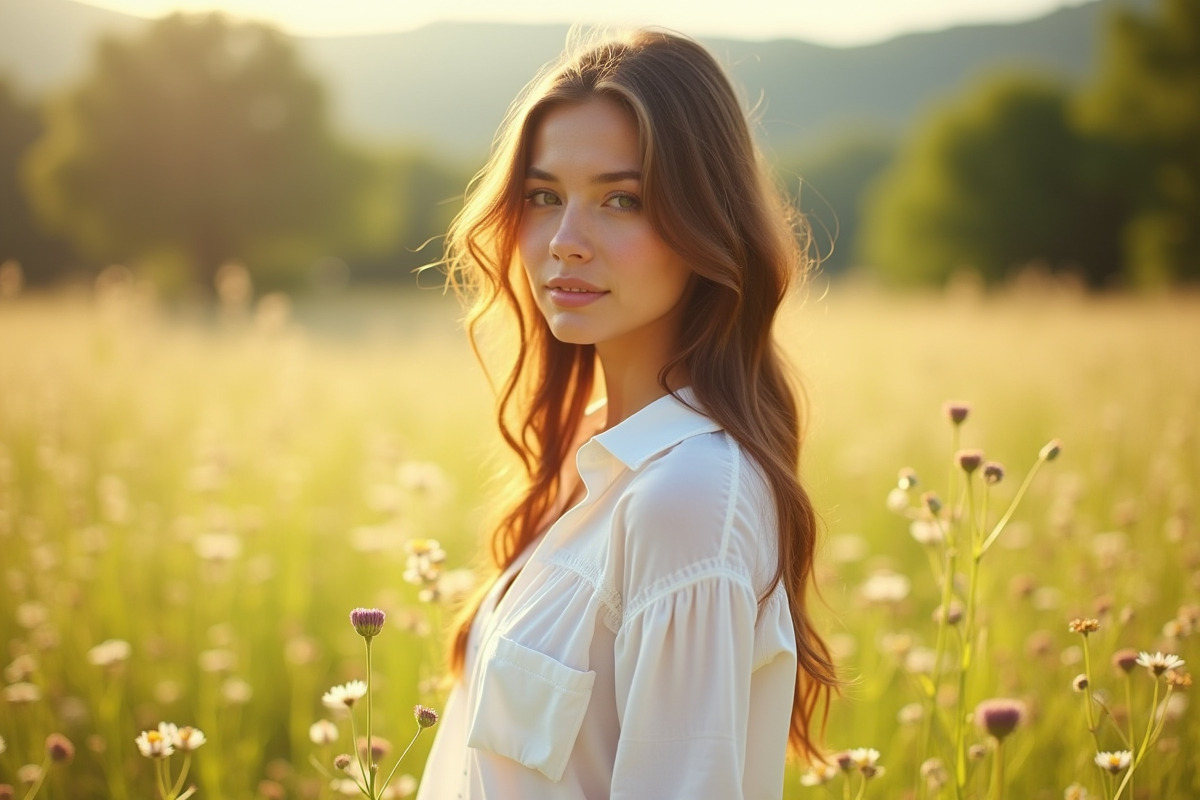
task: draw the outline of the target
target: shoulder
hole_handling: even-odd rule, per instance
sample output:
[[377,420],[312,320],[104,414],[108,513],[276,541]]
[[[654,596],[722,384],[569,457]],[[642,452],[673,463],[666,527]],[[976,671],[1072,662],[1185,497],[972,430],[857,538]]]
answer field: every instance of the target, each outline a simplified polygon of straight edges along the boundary
[[764,565],[773,573],[776,531],[773,499],[759,468],[726,432],[718,431],[691,436],[641,466],[623,493],[614,532],[621,541],[614,543],[624,552],[626,591],[656,583],[660,585],[682,584],[707,574],[723,574],[758,588]]

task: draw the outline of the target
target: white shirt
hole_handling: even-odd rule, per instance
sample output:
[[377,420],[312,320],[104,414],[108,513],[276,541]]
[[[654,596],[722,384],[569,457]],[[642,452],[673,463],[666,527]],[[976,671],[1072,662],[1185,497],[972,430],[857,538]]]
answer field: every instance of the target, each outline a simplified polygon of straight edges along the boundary
[[468,642],[463,681],[454,687],[445,705],[417,800],[713,799],[780,799],[796,668],[796,643],[782,583],[759,605],[775,571],[777,546],[774,505],[762,474],[715,422],[667,395],[584,443],[575,460],[587,493],[502,575],[482,604]]

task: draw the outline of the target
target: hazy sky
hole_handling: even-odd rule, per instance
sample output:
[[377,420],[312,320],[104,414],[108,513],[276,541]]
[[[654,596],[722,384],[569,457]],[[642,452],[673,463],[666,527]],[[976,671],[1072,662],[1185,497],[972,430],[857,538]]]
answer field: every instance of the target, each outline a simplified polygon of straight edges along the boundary
[[602,2],[575,0],[423,0],[81,0],[87,3],[146,17],[160,16],[175,10],[221,10],[242,17],[273,22],[296,34],[325,34],[404,31],[438,20],[462,20],[561,23],[584,22],[615,25],[657,24],[697,36],[716,35],[734,38],[799,38],[829,44],[858,44],[881,40],[902,32],[938,29],[958,24],[1018,20],[1039,16],[1061,6],[1079,4],[1062,0],[719,0],[608,0]]

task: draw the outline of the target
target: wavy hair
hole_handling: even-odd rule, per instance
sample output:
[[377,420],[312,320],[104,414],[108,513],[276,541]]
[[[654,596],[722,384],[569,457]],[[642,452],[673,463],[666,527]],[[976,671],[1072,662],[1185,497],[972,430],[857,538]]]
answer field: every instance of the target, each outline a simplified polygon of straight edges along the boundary
[[[495,140],[488,163],[469,185],[465,205],[448,230],[445,255],[451,284],[472,301],[467,323],[472,344],[487,368],[480,346],[488,321],[500,317],[515,336],[514,359],[497,386],[499,430],[523,467],[512,501],[491,537],[493,567],[503,571],[539,534],[563,493],[559,476],[592,394],[596,359],[594,346],[566,344],[554,338],[536,307],[515,251],[532,136],[548,109],[600,97],[614,101],[629,112],[639,131],[645,214],[658,234],[696,273],[685,301],[679,349],[657,377],[664,390],[674,369],[688,376],[698,405],[747,451],[763,471],[775,499],[779,561],[772,585],[785,584],[798,647],[798,665],[789,739],[793,750],[805,758],[820,756],[811,721],[827,717],[829,698],[839,684],[829,650],[811,623],[807,607],[817,535],[814,507],[798,476],[802,431],[801,406],[772,333],[775,316],[791,285],[804,277],[809,265],[800,220],[780,198],[752,138],[740,102],[720,66],[700,44],[676,34],[642,29],[623,37],[576,47],[534,81],[514,102]],[[451,669],[462,674],[468,632],[482,596],[465,608],[451,652]]]

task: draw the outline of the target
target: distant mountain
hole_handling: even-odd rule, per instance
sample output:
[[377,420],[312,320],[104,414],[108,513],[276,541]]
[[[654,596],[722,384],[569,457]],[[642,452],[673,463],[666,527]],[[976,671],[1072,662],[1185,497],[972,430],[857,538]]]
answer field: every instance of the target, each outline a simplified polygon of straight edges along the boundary
[[[767,147],[777,152],[790,151],[825,138],[855,123],[899,131],[930,105],[987,72],[999,69],[1041,70],[1075,82],[1090,74],[1107,13],[1115,6],[1153,6],[1152,0],[1094,0],[1021,23],[966,26],[935,32],[909,34],[874,45],[838,49],[794,40],[755,42],[714,38],[703,40],[726,63],[752,106],[762,99],[759,116]],[[566,27],[440,23],[405,33],[296,39],[303,57],[328,88],[338,124],[348,134],[365,140],[421,144],[452,158],[482,156],[510,100],[539,67],[562,51]],[[101,34],[130,35],[147,26],[147,21],[67,0],[0,0],[0,74],[10,73],[25,91],[38,93],[65,85],[84,74],[93,44]]]

